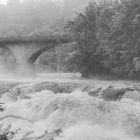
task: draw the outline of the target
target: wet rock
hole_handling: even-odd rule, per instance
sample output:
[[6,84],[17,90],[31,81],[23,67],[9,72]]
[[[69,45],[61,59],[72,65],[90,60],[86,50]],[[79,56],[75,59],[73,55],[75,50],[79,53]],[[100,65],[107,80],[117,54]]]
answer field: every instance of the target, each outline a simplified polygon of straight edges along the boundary
[[30,135],[34,133],[33,131],[29,132],[28,132],[23,136],[21,140],[54,140],[54,138],[61,136],[61,134],[64,132],[60,129],[56,129],[58,130],[54,130],[53,132],[48,132],[46,129],[45,133],[44,133],[41,135],[37,137],[31,137]]
[[95,90],[95,89],[90,90],[88,93],[89,96],[99,97],[100,95],[100,91],[101,93],[102,88],[98,88],[98,89]]
[[15,135],[17,134],[20,129],[19,129],[15,131],[11,130],[12,126],[10,124],[9,126],[3,129],[4,128],[0,127],[0,140],[9,140],[14,139]]
[[0,85],[0,98],[4,93],[8,92],[8,90],[12,89],[21,83],[15,82],[1,82]]
[[60,129],[56,129],[58,130],[54,130],[53,132],[49,133],[45,136],[43,140],[53,140],[57,137],[63,137],[60,135],[64,132]]
[[58,136],[64,132],[60,129],[57,129],[56,131],[55,129],[53,133],[57,136]]
[[88,85],[85,86],[81,88],[83,89],[80,89],[84,92],[89,92],[94,88]]
[[5,108],[4,105],[4,103],[0,103],[0,112],[3,112]]
[[40,82],[42,83],[35,84],[33,87],[33,88],[35,91],[36,92],[40,92],[44,90],[49,90],[55,93],[70,93],[77,89],[79,86],[80,88],[80,85],[76,83],[62,83],[48,82]]
[[3,134],[1,135],[0,136],[0,140],[8,140],[7,136]]
[[109,86],[107,89],[103,90],[101,96],[104,100],[111,101],[120,101],[125,93],[127,92],[125,91],[133,91],[133,89],[129,88],[116,88],[112,86]]
[[3,112],[4,110],[5,109],[0,106],[0,112]]
[[30,99],[31,98],[28,94],[27,96],[28,92],[27,91],[23,91],[25,90],[21,87],[18,86],[10,90],[8,90],[9,94],[8,96],[9,96],[15,100],[15,102],[18,98],[23,99]]

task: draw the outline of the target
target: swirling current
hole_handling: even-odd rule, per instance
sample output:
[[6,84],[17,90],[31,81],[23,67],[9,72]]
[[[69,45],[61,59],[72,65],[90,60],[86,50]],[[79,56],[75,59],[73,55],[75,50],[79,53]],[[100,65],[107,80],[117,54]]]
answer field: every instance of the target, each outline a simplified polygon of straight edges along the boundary
[[[95,90],[99,87],[105,88],[108,86],[113,84],[114,86],[119,87],[132,86],[139,87],[138,83],[122,81],[109,81],[91,80],[75,79],[58,74],[56,79],[56,75],[42,80],[41,81],[42,77],[34,81],[30,80],[25,80],[21,81],[17,80],[6,80],[0,82],[0,102],[3,109],[0,113],[0,123],[1,129],[10,125],[12,130],[19,130],[17,134],[11,139],[16,140],[80,140],[140,140],[140,95],[139,91],[135,91],[127,92],[120,101],[107,101],[95,96],[89,96],[88,91],[83,89]],[[61,130],[61,133],[58,135],[54,135],[54,130],[56,133],[56,130]]]

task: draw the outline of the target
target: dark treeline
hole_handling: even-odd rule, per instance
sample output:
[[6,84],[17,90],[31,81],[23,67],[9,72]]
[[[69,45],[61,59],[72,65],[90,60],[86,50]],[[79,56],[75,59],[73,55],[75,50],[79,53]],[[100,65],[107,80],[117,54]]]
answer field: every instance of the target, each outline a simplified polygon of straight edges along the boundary
[[66,56],[67,61],[73,65],[73,69],[75,69],[80,72],[85,76],[94,75],[92,74],[98,73],[111,74],[111,73],[121,77],[132,77],[136,76],[138,78],[139,75],[140,63],[139,59],[140,55],[140,0],[102,0],[97,2],[91,2],[87,7],[83,13],[77,13],[77,15],[74,19],[70,21],[67,27],[72,34],[75,41],[75,46],[69,54],[69,60]]

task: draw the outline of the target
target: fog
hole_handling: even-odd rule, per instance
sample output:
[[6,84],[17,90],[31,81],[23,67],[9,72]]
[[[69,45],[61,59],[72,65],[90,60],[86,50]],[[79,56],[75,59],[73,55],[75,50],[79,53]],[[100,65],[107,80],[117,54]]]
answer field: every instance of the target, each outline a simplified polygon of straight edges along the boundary
[[[42,33],[47,34],[50,29],[50,25],[51,26],[59,21],[63,21],[73,15],[74,11],[83,9],[83,6],[84,8],[87,3],[88,5],[89,0],[73,0],[75,1],[67,0],[63,1],[59,0],[26,0],[22,1],[18,0],[10,0],[6,2],[7,1],[2,0],[1,2],[0,9],[0,37],[9,36],[25,36],[29,35]],[[2,4],[6,3],[6,5]]]
[[[73,17],[74,12],[86,8],[84,7],[88,4],[89,0],[73,0],[75,1],[69,0],[18,0],[1,0],[0,3],[0,38],[14,37],[15,38],[21,37],[40,36],[47,36],[53,33],[54,34],[58,33],[59,34],[63,34],[63,27],[67,20]],[[15,56],[8,49],[8,51],[4,48],[0,50],[0,69],[1,73],[12,73],[15,75],[15,70],[18,74],[17,70],[18,68]],[[22,70],[21,66],[19,67],[20,71]],[[23,72],[19,72],[22,73],[23,75]]]

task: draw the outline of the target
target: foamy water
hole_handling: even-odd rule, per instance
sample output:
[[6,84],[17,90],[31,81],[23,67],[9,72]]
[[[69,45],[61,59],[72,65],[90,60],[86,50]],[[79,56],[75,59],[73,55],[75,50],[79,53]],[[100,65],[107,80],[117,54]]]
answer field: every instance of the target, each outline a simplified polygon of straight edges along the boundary
[[[52,140],[48,134],[50,134],[55,130],[61,129],[64,132],[58,136],[54,136],[55,140],[140,140],[140,102],[127,97],[123,98],[121,102],[113,102],[115,101],[108,102],[101,99],[89,96],[87,92],[83,92],[81,89],[77,89],[71,93],[59,93],[57,94],[53,92],[48,90],[44,90],[37,92],[34,89],[34,85],[41,82],[42,75],[36,80],[34,81],[23,81],[16,86],[23,90],[21,90],[21,95],[17,94],[12,88],[12,92],[16,94],[10,95],[8,92],[2,95],[0,102],[3,102],[5,107],[5,111],[0,113],[0,124],[6,126],[11,125],[13,130],[21,129],[18,134],[14,138],[14,140],[19,140],[24,139],[28,140],[32,138],[35,140],[40,137],[41,140]],[[43,79],[43,81],[67,82],[87,83],[83,80],[78,78],[72,79],[69,74],[53,74],[48,77]],[[105,87],[107,86],[112,82],[98,81],[92,81],[95,88],[99,86]],[[121,82],[115,83],[118,86],[124,86],[125,84]],[[44,135],[46,130],[50,133]],[[91,83],[91,81],[87,82]]]

